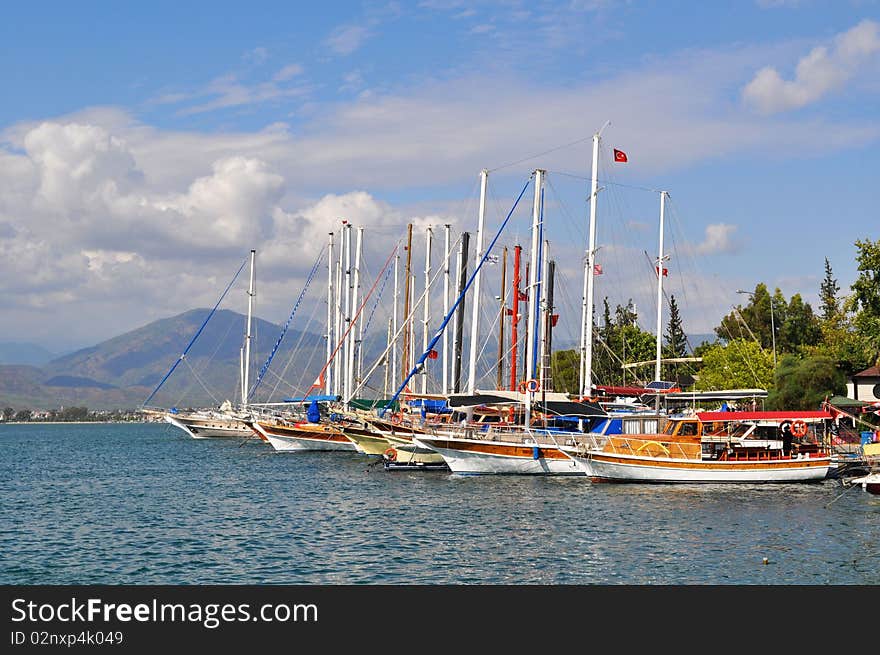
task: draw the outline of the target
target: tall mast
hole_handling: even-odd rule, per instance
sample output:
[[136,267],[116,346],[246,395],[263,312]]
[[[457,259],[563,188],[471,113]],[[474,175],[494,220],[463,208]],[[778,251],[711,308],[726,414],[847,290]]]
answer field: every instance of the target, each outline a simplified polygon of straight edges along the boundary
[[[457,393],[461,391],[461,368],[464,313],[465,305],[462,301],[456,309],[454,319],[454,340],[452,368],[452,392]],[[457,296],[461,297],[464,292],[467,279],[467,264],[469,240],[470,233],[464,231],[461,236],[458,258],[458,275]]]
[[[415,320],[413,315],[408,322],[408,329],[410,348],[409,360],[406,365],[407,370],[411,370],[416,356],[415,345]],[[415,298],[416,276],[415,274],[411,274],[410,279],[409,291],[410,295],[409,302],[410,310],[414,315],[416,306]]]
[[[444,228],[444,274],[443,307],[444,317],[448,315],[449,309],[450,273],[450,234],[451,226],[445,223]],[[443,369],[442,378],[442,393],[445,395],[449,390],[449,362],[448,335],[445,329],[442,336],[443,345],[442,364]]]
[[[353,313],[357,311],[359,300],[360,274],[360,269],[362,250],[363,228],[359,227],[356,239],[356,244],[354,266],[352,281],[352,299],[351,304]],[[348,383],[346,399],[352,396],[356,379],[355,356],[358,344],[356,325],[352,327],[348,335],[349,346],[348,351]],[[362,325],[362,321],[359,321],[359,325]]]
[[[430,305],[429,298],[431,266],[432,227],[429,225],[426,230],[425,280],[423,307],[423,345],[422,347],[423,351],[427,350],[429,339],[428,329],[430,318]],[[422,373],[421,394],[427,394],[427,374],[425,369]]]
[[351,256],[351,225],[346,221],[344,222],[345,265],[344,278],[345,276],[344,321],[346,339],[343,344],[342,356],[343,362],[343,398],[349,398],[350,392],[350,381],[349,354],[350,340],[348,337],[351,332],[349,329],[352,315],[351,308],[352,277]]
[[543,177],[544,171],[540,169],[535,169],[535,185],[533,205],[532,240],[531,244],[528,297],[529,301],[529,312],[526,369],[525,373],[527,381],[536,377],[535,367],[536,355],[536,336],[535,329],[537,325],[539,316],[538,273],[540,265],[539,256],[539,250],[542,244],[540,240],[541,200],[541,193],[543,189]]
[[584,291],[581,338],[580,385],[579,391],[582,397],[591,395],[592,385],[592,350],[594,277],[596,229],[596,217],[598,186],[598,161],[600,137],[601,133],[607,123],[593,137],[592,172],[590,203],[589,243],[585,259],[584,278]]
[[396,385],[398,365],[398,350],[397,346],[398,324],[399,288],[399,272],[400,256],[395,254],[394,269],[393,300],[392,315],[392,334],[395,335],[391,350],[391,355],[392,367],[391,378]]
[[[327,303],[327,331],[326,354],[326,361],[330,360],[334,346],[333,339],[334,335],[333,330],[333,310],[334,290],[333,277],[334,279],[333,262],[334,240],[334,233],[330,231],[329,236],[328,263],[328,280]],[[325,375],[325,394],[329,396],[332,392],[332,376],[329,371]]]
[[508,248],[505,246],[502,253],[501,288],[500,294],[498,350],[498,364],[496,384],[496,389],[501,390],[504,386],[504,356],[505,326],[507,310],[505,297]]
[[657,381],[661,380],[661,359],[662,337],[663,275],[665,257],[664,254],[664,223],[665,201],[668,194],[666,191],[660,191],[660,198],[659,243],[659,250],[657,262],[657,275],[658,279],[657,294],[656,350],[655,377],[653,378]]
[[544,240],[542,254],[542,273],[540,290],[541,294],[539,319],[540,323],[540,368],[538,375],[542,392],[544,392],[548,377],[547,372],[549,365],[549,325],[548,321],[549,313],[549,289],[548,278],[550,270],[549,253],[549,241]]
[[[480,267],[475,274],[472,302],[471,333],[469,351],[468,385],[467,390],[469,394],[474,394],[476,381],[476,360],[478,349],[478,326],[481,282],[481,274],[482,270]],[[475,262],[481,261],[483,254],[483,237],[486,203],[486,195],[488,179],[488,170],[483,169],[480,174],[480,197],[475,254]]]
[[544,371],[541,386],[542,391],[553,391],[552,368],[552,335],[554,324],[553,314],[555,302],[554,296],[555,290],[555,278],[556,262],[552,260],[548,261],[547,274],[545,278],[546,292],[545,326],[544,339]]
[[248,399],[250,358],[252,314],[253,299],[255,294],[254,290],[255,262],[255,249],[250,250],[250,276],[248,294],[248,310],[246,328],[245,343],[242,373],[242,408],[246,408]]
[[[410,302],[411,255],[412,251],[412,225],[410,222],[407,231],[406,261],[404,275],[405,275],[404,306],[403,319],[405,323],[411,322],[410,311],[411,311]],[[409,329],[404,329],[404,337],[402,363],[403,371],[405,375],[409,370],[409,353],[411,345]]]
[[387,397],[389,390],[389,379],[390,357],[390,353],[387,352],[392,346],[392,335],[394,334],[392,330],[393,323],[393,319],[389,317],[388,322],[386,341],[386,356],[385,354],[384,370],[383,397]]
[[[343,334],[342,323],[342,297],[343,293],[342,280],[342,267],[344,248],[345,244],[344,239],[344,231],[340,230],[340,252],[336,262],[335,306],[335,324],[334,335],[337,340]],[[342,357],[335,357],[333,364],[333,395],[339,396],[342,395]]]
[[517,390],[518,381],[517,377],[518,365],[518,323],[520,318],[519,309],[519,305],[521,293],[521,259],[522,247],[518,244],[514,246],[514,265],[512,289],[511,328],[510,385],[510,390],[513,391]]

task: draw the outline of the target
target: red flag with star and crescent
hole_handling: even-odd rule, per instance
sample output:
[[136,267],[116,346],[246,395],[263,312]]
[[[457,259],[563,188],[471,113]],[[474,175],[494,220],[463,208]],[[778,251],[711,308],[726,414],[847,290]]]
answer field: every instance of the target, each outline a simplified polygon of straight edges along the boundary
[[626,153],[622,151],[617,149],[613,149],[614,160],[615,162],[624,163],[628,162],[628,159]]

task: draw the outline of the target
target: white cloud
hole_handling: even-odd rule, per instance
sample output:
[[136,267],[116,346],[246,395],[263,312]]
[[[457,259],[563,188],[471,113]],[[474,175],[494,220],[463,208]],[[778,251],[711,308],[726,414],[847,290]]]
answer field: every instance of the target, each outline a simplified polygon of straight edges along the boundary
[[722,253],[730,253],[738,251],[741,246],[735,238],[737,226],[723,223],[711,224],[705,227],[705,239],[695,247],[696,253],[702,255]]
[[342,56],[349,55],[361,47],[361,46],[372,34],[371,30],[366,26],[362,25],[344,25],[336,28],[331,33],[324,41],[325,46],[334,54]]
[[767,66],[758,71],[742,92],[743,100],[749,105],[767,114],[800,108],[815,102],[831,92],[844,86],[858,72],[859,68],[880,52],[880,26],[876,21],[864,20],[853,28],[837,36],[831,46],[818,46],[800,60],[796,67],[794,80],[785,80],[775,67]]
[[303,73],[304,69],[302,65],[297,63],[293,63],[284,67],[277,72],[273,78],[276,81],[286,81]]

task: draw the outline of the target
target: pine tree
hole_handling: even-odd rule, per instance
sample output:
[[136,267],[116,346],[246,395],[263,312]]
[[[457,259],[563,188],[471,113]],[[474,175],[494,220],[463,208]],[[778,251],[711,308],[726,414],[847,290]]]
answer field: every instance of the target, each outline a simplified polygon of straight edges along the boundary
[[669,318],[665,337],[666,339],[667,356],[676,358],[685,356],[687,352],[687,342],[685,333],[683,329],[681,316],[674,295],[671,295],[669,302]]
[[[682,321],[678,307],[674,295],[670,295],[669,304],[669,316],[665,338],[665,357],[670,358],[676,358],[685,356],[687,352],[687,342],[685,333],[682,326]],[[665,379],[672,379],[677,373],[679,367],[675,364],[664,366],[666,372],[664,375]]]
[[839,302],[836,295],[839,290],[837,280],[832,277],[832,269],[827,256],[825,259],[825,276],[821,285],[819,294],[823,321],[829,322],[839,313]]

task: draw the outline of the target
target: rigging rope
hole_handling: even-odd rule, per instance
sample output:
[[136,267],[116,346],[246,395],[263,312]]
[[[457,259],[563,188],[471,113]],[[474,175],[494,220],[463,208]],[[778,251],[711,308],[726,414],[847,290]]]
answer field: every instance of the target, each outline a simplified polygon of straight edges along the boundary
[[198,330],[182,353],[169,370],[159,384],[142,404],[145,407],[154,396],[183,359],[205,327],[232,286],[243,268],[248,261],[248,257],[246,257],[219,299]]
[[256,381],[247,394],[248,399],[252,397],[257,388],[261,383],[265,373],[272,361],[287,331],[296,312],[300,305],[311,282],[323,258],[326,247],[325,245],[320,251],[302,289],[280,334],[260,372]]

